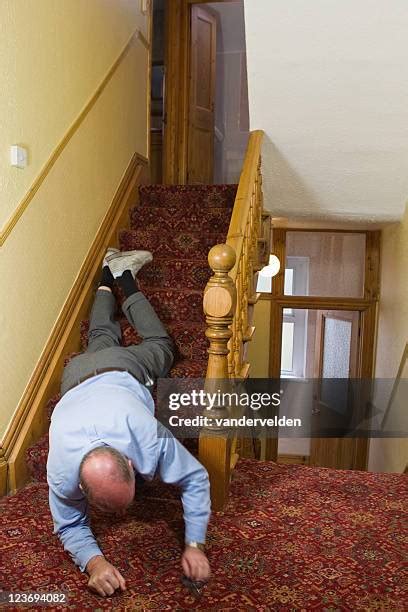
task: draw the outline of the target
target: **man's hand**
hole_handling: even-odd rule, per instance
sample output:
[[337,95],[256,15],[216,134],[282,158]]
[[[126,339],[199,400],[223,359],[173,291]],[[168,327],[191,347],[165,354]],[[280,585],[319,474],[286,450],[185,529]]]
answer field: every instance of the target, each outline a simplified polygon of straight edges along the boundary
[[122,591],[126,590],[126,584],[125,580],[118,570],[103,557],[98,555],[92,558],[88,563],[86,567],[86,570],[90,577],[88,583],[89,587],[100,595],[105,596],[112,595],[119,587]]
[[208,560],[204,552],[194,547],[186,546],[181,562],[184,573],[190,579],[198,581],[207,581],[209,578],[211,573]]

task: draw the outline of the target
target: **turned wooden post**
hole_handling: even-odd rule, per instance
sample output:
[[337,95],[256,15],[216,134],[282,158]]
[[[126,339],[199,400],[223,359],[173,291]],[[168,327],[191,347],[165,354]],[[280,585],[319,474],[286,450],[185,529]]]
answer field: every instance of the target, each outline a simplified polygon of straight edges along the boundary
[[[228,274],[235,265],[235,252],[233,248],[225,244],[220,244],[213,247],[210,251],[208,257],[209,264],[214,273],[207,283],[204,293],[203,305],[207,324],[206,335],[210,343],[208,350],[209,354],[205,388],[207,392],[227,391],[229,387],[228,382],[228,342],[233,334],[230,328],[232,323],[236,305],[236,291],[234,283]],[[214,425],[202,430],[199,443],[199,458],[208,471],[211,485],[211,497],[213,510],[221,510],[227,501],[229,488],[231,464],[231,431],[216,426],[214,421]],[[226,417],[228,413],[223,405],[215,405],[213,409],[205,414],[211,419]]]

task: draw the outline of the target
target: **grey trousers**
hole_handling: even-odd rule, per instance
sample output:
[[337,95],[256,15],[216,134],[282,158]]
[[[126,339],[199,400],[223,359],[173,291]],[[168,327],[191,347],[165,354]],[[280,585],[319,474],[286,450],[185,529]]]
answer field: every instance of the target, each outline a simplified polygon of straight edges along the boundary
[[121,332],[119,323],[114,320],[114,316],[116,301],[112,293],[105,290],[97,290],[90,320],[88,347],[86,352],[73,358],[64,369],[62,378],[61,389],[62,395],[84,378],[102,368],[115,368],[126,370],[144,385],[151,386],[157,378],[166,376],[170,370],[174,357],[173,343],[149,302],[141,292],[137,292],[126,299],[122,306],[123,311],[129,322],[143,338],[142,344],[125,347],[120,346]]

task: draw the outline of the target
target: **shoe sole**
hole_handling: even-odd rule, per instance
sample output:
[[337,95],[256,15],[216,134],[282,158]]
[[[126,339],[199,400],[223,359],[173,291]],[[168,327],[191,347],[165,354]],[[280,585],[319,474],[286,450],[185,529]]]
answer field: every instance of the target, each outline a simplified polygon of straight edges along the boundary
[[[133,251],[124,251],[117,253],[115,253],[106,258],[107,263],[110,268],[113,275],[116,278],[122,274],[127,268],[131,271],[133,276],[136,276],[137,272],[146,264],[152,261],[154,259],[150,251],[135,250]],[[117,266],[115,266],[115,262],[117,262]]]

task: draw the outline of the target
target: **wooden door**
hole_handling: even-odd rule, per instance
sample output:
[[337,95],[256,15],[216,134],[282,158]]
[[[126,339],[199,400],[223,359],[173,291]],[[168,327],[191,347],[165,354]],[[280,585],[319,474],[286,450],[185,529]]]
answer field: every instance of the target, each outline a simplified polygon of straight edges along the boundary
[[188,132],[187,177],[187,184],[211,184],[213,180],[214,148],[214,117],[215,95],[216,65],[216,17],[207,10],[194,4],[191,8],[191,39],[190,62],[190,84]]
[[[358,378],[360,313],[348,311],[318,311],[317,315],[314,374],[316,381],[315,404],[314,413],[312,417],[314,427],[325,427],[325,418],[330,421],[330,427],[336,426],[337,411],[339,428],[344,422],[345,417],[344,412],[348,406],[348,394],[351,386],[346,379]],[[366,469],[367,455],[367,440],[355,438],[311,438],[310,465],[343,469]],[[325,394],[330,394],[330,387],[325,389],[324,378],[341,378],[342,382],[336,391],[337,395],[330,397],[330,401],[325,401]],[[331,407],[330,411],[326,411],[328,403]],[[333,396],[333,386],[331,392]]]

